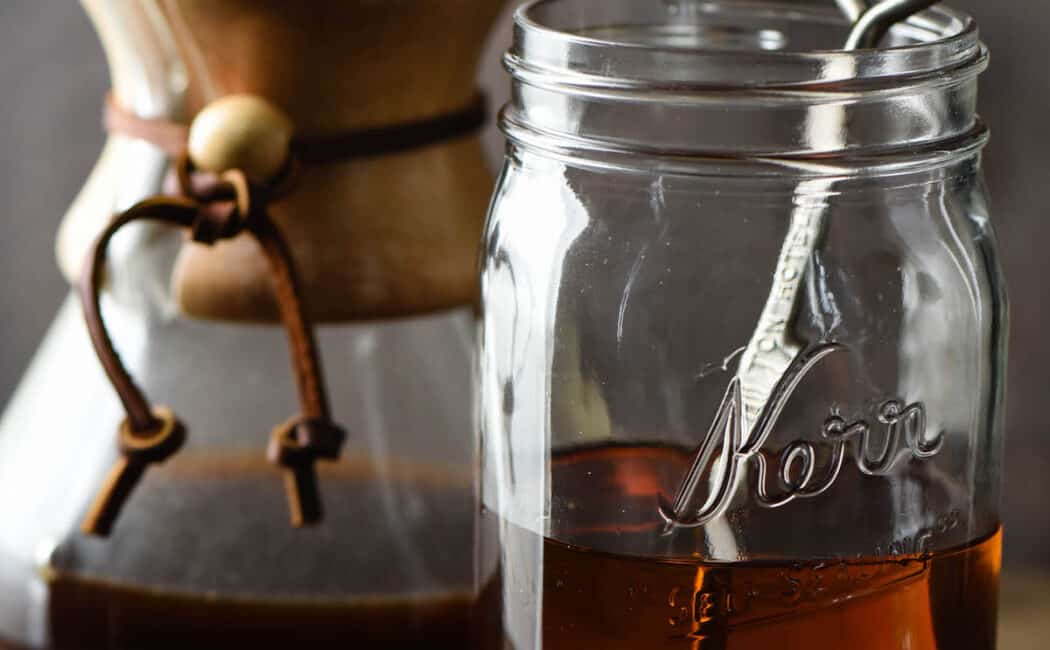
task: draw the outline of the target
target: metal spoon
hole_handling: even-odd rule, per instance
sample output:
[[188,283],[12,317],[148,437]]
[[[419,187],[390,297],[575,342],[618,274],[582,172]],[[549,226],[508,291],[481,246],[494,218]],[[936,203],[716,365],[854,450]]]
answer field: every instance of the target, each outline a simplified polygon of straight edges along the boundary
[[[906,20],[913,15],[936,4],[939,0],[885,0],[865,10],[857,18],[845,45],[844,50],[853,50],[876,47],[893,25]],[[839,5],[851,17],[857,8],[864,4],[864,0],[838,0]]]
[[[798,200],[774,271],[771,289],[751,339],[740,358],[736,372],[712,426],[699,446],[673,500],[661,502],[660,512],[667,524],[665,534],[680,526],[689,528],[708,525],[707,533],[711,546],[731,555],[736,543],[733,533],[719,518],[729,500],[715,491],[720,482],[734,493],[745,474],[740,451],[755,445],[762,434],[757,425],[776,391],[793,365],[805,352],[804,345],[794,339],[791,330],[802,298],[803,278],[808,264],[823,239],[827,220],[827,205]],[[849,17],[857,16],[844,48],[848,50],[875,47],[893,25],[934,4],[938,0],[884,0],[869,8],[864,0],[835,0]],[[719,439],[723,442],[723,452],[708,477],[712,492],[698,509],[695,498],[705,466],[711,461]],[[819,178],[800,182],[795,193],[800,198],[831,193],[836,181]],[[845,127],[845,112],[841,111],[809,126],[839,138]],[[731,486],[723,484],[728,476]]]
[[[745,349],[738,367],[737,376],[740,380],[744,403],[743,411],[745,430],[754,423],[758,415],[765,407],[774,388],[803,347],[790,338],[789,331],[800,301],[805,267],[822,239],[826,220],[826,207],[803,207],[793,212],[790,226],[774,274],[773,285],[751,341]],[[850,50],[875,46],[895,23],[935,4],[939,0],[884,0],[868,9],[865,0],[836,0],[847,14],[862,8],[843,49]],[[835,140],[844,129],[845,115],[841,112],[813,125]],[[799,195],[814,195],[832,191],[832,182],[815,179],[799,186]]]

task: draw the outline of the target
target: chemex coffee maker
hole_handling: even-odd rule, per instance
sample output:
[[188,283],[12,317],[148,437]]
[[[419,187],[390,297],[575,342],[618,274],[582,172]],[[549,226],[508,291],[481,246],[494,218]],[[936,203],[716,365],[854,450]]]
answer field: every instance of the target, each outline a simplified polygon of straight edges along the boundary
[[64,220],[58,239],[59,265],[76,288],[60,312],[0,424],[0,648],[404,647],[415,642],[456,649],[469,643],[474,517],[471,352],[475,322],[477,248],[492,182],[477,135],[486,113],[474,81],[482,44],[504,0],[421,0],[416,2],[236,0],[82,0],[104,44],[113,82],[103,106],[109,137],[95,169]]

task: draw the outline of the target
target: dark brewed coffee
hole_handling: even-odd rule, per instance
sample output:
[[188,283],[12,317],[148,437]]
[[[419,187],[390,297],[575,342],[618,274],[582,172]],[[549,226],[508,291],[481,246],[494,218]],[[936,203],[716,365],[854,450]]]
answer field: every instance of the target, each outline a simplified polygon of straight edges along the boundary
[[51,650],[125,650],[366,647],[371,648],[463,648],[469,643],[474,502],[469,478],[452,469],[394,461],[383,464],[353,453],[319,467],[327,518],[318,528],[294,529],[287,522],[281,473],[260,455],[206,456],[186,453],[151,471],[135,493],[111,538],[99,540],[75,532],[59,545],[43,575],[47,589],[46,626]]

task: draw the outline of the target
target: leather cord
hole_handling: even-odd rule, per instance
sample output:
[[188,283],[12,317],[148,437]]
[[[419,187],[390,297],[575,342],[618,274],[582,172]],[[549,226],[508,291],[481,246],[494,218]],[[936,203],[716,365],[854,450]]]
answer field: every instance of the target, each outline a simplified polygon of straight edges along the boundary
[[[308,164],[323,164],[390,154],[417,149],[477,133],[487,121],[486,98],[479,90],[469,104],[452,112],[421,120],[379,127],[318,136],[292,138],[291,147],[293,155],[297,161]],[[120,106],[110,92],[105,98],[103,122],[108,133],[119,133],[150,142],[177,159],[184,152],[189,129],[186,125],[161,118],[142,118]]]
[[453,112],[424,120],[319,137],[294,138],[291,147],[296,159],[307,164],[330,163],[396,153],[420,148],[472,134],[478,131],[486,122],[485,96],[479,91],[468,105]]
[[150,431],[159,425],[153,414],[153,410],[143,392],[130,376],[115,350],[114,344],[105,327],[101,312],[101,286],[104,280],[106,250],[113,235],[127,224],[144,219],[148,219],[185,227],[190,226],[197,219],[198,208],[195,202],[187,199],[171,198],[151,198],[136,204],[113,220],[101,234],[92,247],[89,262],[85,267],[78,288],[89,334],[103,367],[124,407],[132,430],[138,432]]
[[182,156],[178,168],[182,196],[148,198],[117,216],[98,237],[91,250],[79,287],[87,327],[96,352],[128,415],[119,433],[122,458],[114,465],[81,526],[85,533],[104,536],[110,533],[123,505],[149,464],[162,462],[175,453],[185,440],[185,427],[169,409],[154,407],[123,365],[105,325],[100,306],[108,244],[116,232],[132,222],[148,220],[186,228],[194,241],[207,245],[247,232],[256,239],[270,267],[274,291],[288,337],[299,396],[300,414],[273,431],[268,449],[269,459],[286,469],[286,483],[293,526],[316,524],[323,514],[313,466],[317,459],[336,459],[346,433],[331,420],[328,400],[311,323],[305,313],[292,255],[282,235],[267,214],[264,206],[283,188],[253,186],[239,170],[218,176],[194,173],[186,156]]
[[177,158],[185,151],[189,130],[189,126],[161,118],[143,118],[121,106],[111,91],[105,95],[103,110],[103,126],[107,133],[117,133],[134,138],[147,141],[162,149],[172,157]]
[[336,459],[346,433],[332,421],[312,326],[305,313],[292,255],[281,233],[266,213],[266,204],[290,189],[289,180],[298,164],[325,164],[416,149],[472,134],[482,127],[486,119],[484,95],[477,93],[469,105],[453,112],[418,121],[324,136],[292,139],[290,163],[277,181],[266,186],[254,185],[237,169],[219,176],[194,172],[186,152],[189,127],[164,119],[142,118],[121,107],[110,92],[104,104],[104,123],[107,131],[151,142],[179,161],[175,169],[181,196],[146,198],[114,218],[95,241],[78,287],[90,338],[103,367],[128,414],[117,435],[122,456],[113,466],[81,526],[85,533],[104,536],[112,530],[122,508],[150,464],[163,462],[183,446],[187,429],[169,408],[155,407],[127,371],[106,328],[100,304],[108,246],[114,234],[131,222],[150,220],[188,229],[192,240],[206,245],[247,232],[255,238],[269,265],[274,291],[289,341],[301,412],[273,430],[267,450],[268,459],[285,469],[285,483],[293,526],[304,526],[321,521],[323,514],[314,466],[318,459]]

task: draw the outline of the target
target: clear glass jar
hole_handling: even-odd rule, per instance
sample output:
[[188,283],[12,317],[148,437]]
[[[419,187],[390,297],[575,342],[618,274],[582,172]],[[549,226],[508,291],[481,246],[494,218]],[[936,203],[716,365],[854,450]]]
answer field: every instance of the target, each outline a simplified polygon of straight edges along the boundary
[[[388,155],[299,168],[300,184],[271,211],[293,247],[314,313],[337,314],[318,325],[317,335],[333,417],[349,434],[338,461],[317,464],[326,519],[314,528],[292,528],[282,470],[265,458],[270,431],[299,410],[285,332],[280,323],[250,316],[201,318],[187,313],[176,292],[179,267],[213,254],[233,258],[210,275],[221,306],[242,307],[252,293],[220,282],[265,261],[247,237],[211,249],[187,243],[181,230],[141,223],[120,231],[109,250],[103,316],[126,368],[150,398],[170,407],[188,427],[188,442],[170,460],[150,468],[127,502],[109,538],[86,536],[79,527],[117,455],[117,430],[125,414],[95,354],[75,295],[67,299],[0,422],[0,648],[107,649],[215,648],[463,646],[467,641],[472,600],[475,511],[471,362],[476,321],[476,248],[491,182],[478,136]],[[285,109],[298,126],[326,133],[408,122],[458,106],[475,92],[475,62],[502,1],[393,3],[355,2],[271,3],[181,0],[83,0],[108,52],[115,102],[139,117],[188,122],[203,105],[232,92],[260,93]],[[59,237],[59,260],[70,277],[78,277],[86,249],[114,214],[162,191],[173,160],[159,147],[126,134],[112,132],[94,172],[68,214]],[[449,57],[416,63],[412,77],[379,74],[374,58],[394,67],[449,37],[449,31],[417,36],[403,49],[401,31],[447,18],[455,43],[441,45]]]
[[971,18],[940,6],[895,26],[881,50],[841,51],[849,26],[833,7],[715,2],[608,3],[601,0],[539,0],[517,11],[514,44],[504,60],[513,77],[513,96],[501,119],[510,144],[487,224],[483,262],[483,322],[479,348],[483,523],[479,563],[490,619],[489,642],[516,648],[994,648],[999,556],[999,492],[1007,307],[979,163],[987,131],[976,114],[977,78],[988,60]]

